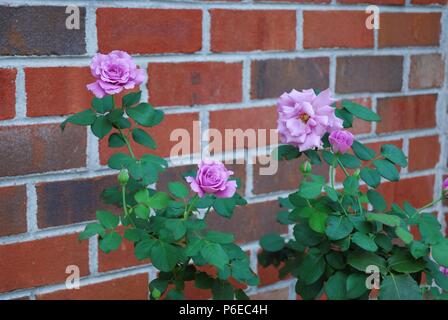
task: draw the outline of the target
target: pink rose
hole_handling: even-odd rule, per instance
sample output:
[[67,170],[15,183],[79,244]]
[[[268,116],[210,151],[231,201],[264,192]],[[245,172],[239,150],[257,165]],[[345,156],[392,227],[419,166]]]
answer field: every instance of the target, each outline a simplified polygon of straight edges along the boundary
[[448,178],[446,178],[443,182],[443,183],[442,187],[444,191],[448,191]]
[[343,120],[336,117],[334,108],[330,106],[335,100],[331,98],[331,93],[329,89],[322,91],[317,97],[312,89],[300,91],[293,90],[289,93],[285,93],[281,95],[277,102],[279,118],[278,121],[278,129],[282,143],[286,143],[298,147],[301,152],[313,148],[319,148],[323,145],[321,140],[324,134],[328,132],[332,132],[343,128],[342,124]]
[[196,178],[190,176],[185,178],[190,185],[191,189],[195,192],[202,198],[206,194],[212,194],[219,198],[230,198],[235,194],[237,186],[236,181],[228,179],[234,173],[231,171],[226,169],[223,163],[219,161],[209,160],[203,160],[199,163]]
[[92,91],[97,98],[102,98],[106,95],[111,95],[119,93],[124,89],[132,89],[136,86],[140,85],[145,79],[144,71],[137,68],[130,55],[123,51],[114,50],[107,55],[101,54],[96,54],[93,58],[90,66],[92,75],[97,79],[95,82],[87,85],[88,90]]
[[442,266],[441,265],[439,269],[440,271],[440,272],[447,276],[448,276],[448,268]]
[[329,136],[329,141],[332,146],[334,152],[346,153],[345,152],[352,146],[354,139],[354,138],[353,134],[348,131],[344,130],[336,130],[338,131],[333,131]]

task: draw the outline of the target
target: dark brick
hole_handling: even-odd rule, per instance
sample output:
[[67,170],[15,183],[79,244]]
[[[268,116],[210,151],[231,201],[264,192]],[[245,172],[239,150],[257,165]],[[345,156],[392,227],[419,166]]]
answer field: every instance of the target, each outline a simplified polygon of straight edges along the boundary
[[262,60],[257,60],[253,62],[251,68],[252,72],[251,85],[251,98],[256,99],[276,98],[284,92],[293,89],[299,90],[311,88],[320,89],[326,89],[329,85],[329,59],[324,57],[317,58],[276,59]]
[[443,83],[444,77],[444,71],[445,67],[443,59],[440,54],[423,54],[419,55],[411,55],[411,62],[409,78],[409,87],[413,89],[419,89],[440,87]]
[[364,92],[389,92],[400,91],[402,86],[403,56],[351,56],[349,57],[341,57],[337,58],[336,92],[341,93]]
[[27,201],[26,192],[26,186],[12,186],[10,187],[4,187],[0,188],[0,236],[5,236],[13,234],[22,233],[27,231],[26,212]]
[[62,134],[59,124],[45,124],[43,125],[36,125],[0,127],[0,150],[7,150],[7,152],[3,152],[0,158],[0,176],[12,176],[82,167],[86,165],[86,129],[78,126],[68,126]]
[[2,68],[0,71],[0,88],[1,86],[0,95],[0,100],[1,104],[0,113],[0,120],[2,120],[14,118],[15,114],[15,88],[16,90],[15,83],[17,73],[16,69],[10,69]]
[[115,175],[111,176],[107,176],[73,181],[61,181],[40,183],[36,186],[38,202],[38,224],[40,228],[76,223],[95,219],[95,214],[96,210],[103,208],[111,209],[111,207],[102,204],[100,197],[102,191],[106,188],[117,184]]
[[66,20],[70,15],[65,13],[66,7],[44,6],[33,6],[11,7],[0,7],[0,55],[80,55],[86,53],[85,34],[85,8],[80,7],[80,30],[74,29],[70,30],[66,28]]
[[218,230],[224,232],[231,232],[235,234],[236,240],[240,243],[255,241],[268,232],[287,233],[287,227],[278,223],[276,220],[276,215],[280,208],[277,201],[271,201],[269,202],[257,203],[248,205],[241,207],[237,207],[231,219],[226,219],[218,215],[214,212],[211,212],[207,218],[208,227],[211,229]]
[[[269,167],[269,165],[261,165],[258,160],[253,166],[253,193],[256,194],[273,192],[294,189],[298,188],[302,176],[299,170],[300,164],[305,160],[303,157],[297,160],[283,161],[278,162],[278,169],[276,173],[272,175],[260,175],[260,169]],[[317,166],[313,166],[313,174],[328,176],[328,166],[324,165]]]

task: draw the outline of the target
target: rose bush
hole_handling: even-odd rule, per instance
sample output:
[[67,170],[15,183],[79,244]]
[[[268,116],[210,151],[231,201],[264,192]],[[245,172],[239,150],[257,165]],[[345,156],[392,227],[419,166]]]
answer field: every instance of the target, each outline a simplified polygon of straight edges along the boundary
[[[368,287],[370,272],[377,270],[372,277],[379,282],[379,299],[420,299],[424,298],[447,299],[448,283],[447,271],[448,263],[448,239],[444,238],[440,223],[429,209],[441,200],[448,191],[448,179],[443,182],[443,195],[421,208],[415,208],[407,201],[401,206],[394,203],[389,205],[377,190],[383,179],[393,182],[400,179],[398,167],[406,167],[408,162],[402,151],[394,145],[384,144],[379,154],[354,138],[351,133],[341,129],[351,127],[355,117],[367,121],[380,121],[380,117],[369,109],[349,101],[342,101],[341,108],[327,105],[333,102],[327,89],[316,96],[312,90],[294,91],[282,95],[278,101],[279,122],[278,127],[283,142],[288,144],[279,147],[274,154],[280,159],[308,158],[301,166],[302,178],[299,188],[287,198],[279,198],[283,210],[277,214],[277,222],[293,226],[292,237],[286,239],[277,234],[266,234],[260,241],[263,251],[259,256],[259,262],[265,266],[278,266],[280,278],[290,275],[297,278],[295,290],[303,299],[318,299],[325,294],[328,299],[368,299],[373,286]],[[312,166],[329,166],[329,177],[312,174]],[[342,185],[336,185],[334,180],[336,168],[345,175]],[[422,238],[416,238],[410,231],[410,227],[418,230]]]
[[[80,235],[81,240],[98,236],[100,249],[106,253],[117,250],[124,238],[133,243],[135,255],[139,260],[148,259],[160,271],[157,278],[150,282],[151,298],[180,299],[184,297],[185,282],[193,281],[197,288],[211,290],[214,299],[247,299],[245,292],[231,284],[235,281],[246,285],[258,285],[258,279],[250,268],[248,255],[234,242],[234,235],[207,229],[205,218],[213,208],[214,213],[230,219],[236,206],[245,205],[246,201],[236,193],[238,182],[230,178],[232,174],[221,162],[206,160],[200,162],[198,173],[186,173],[186,178],[195,194],[191,195],[187,186],[181,181],[169,183],[166,192],[152,187],[167,166],[166,160],[150,153],[137,157],[133,151],[130,140],[154,150],[157,146],[149,133],[149,129],[161,123],[164,117],[163,112],[140,100],[141,91],[123,95],[120,106],[116,103],[113,95],[142,83],[144,79],[143,71],[138,68],[126,52],[114,51],[107,55],[99,54],[94,57],[91,65],[92,75],[98,79],[87,87],[95,94],[90,108],[67,118],[61,125],[62,130],[68,123],[90,127],[94,135],[100,139],[108,137],[108,146],[112,148],[127,147],[127,153],[115,153],[108,160],[108,167],[118,170],[118,186],[106,189],[102,194],[103,202],[119,207],[119,214],[101,210],[96,212],[97,222],[90,223]],[[124,229],[123,238],[118,231],[119,227]]]

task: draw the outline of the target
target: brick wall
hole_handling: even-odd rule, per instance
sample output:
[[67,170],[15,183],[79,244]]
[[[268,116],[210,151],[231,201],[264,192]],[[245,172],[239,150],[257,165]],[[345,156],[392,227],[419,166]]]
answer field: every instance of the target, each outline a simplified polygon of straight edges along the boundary
[[[108,255],[100,253],[96,239],[79,243],[76,237],[100,205],[98,196],[102,189],[114,182],[113,172],[104,165],[110,151],[83,128],[71,126],[62,135],[58,126],[68,115],[84,109],[92,98],[84,86],[91,81],[88,66],[96,51],[125,50],[134,55],[137,62],[148,73],[148,83],[142,86],[143,97],[167,112],[165,124],[152,133],[161,148],[157,152],[166,157],[170,149],[169,133],[176,128],[185,128],[192,133],[192,121],[201,120],[201,129],[214,128],[223,131],[227,128],[276,128],[275,100],[283,91],[313,87],[319,89],[330,87],[338,96],[364,103],[380,114],[384,120],[379,124],[358,123],[354,129],[359,138],[375,147],[386,141],[402,146],[410,161],[409,168],[402,170],[403,181],[381,187],[388,199],[400,202],[408,198],[417,206],[439,193],[443,174],[448,174],[446,149],[448,86],[447,75],[448,31],[447,0],[314,0],[144,1],[71,1],[80,5],[80,30],[65,29],[65,1],[38,1],[32,6],[25,0],[0,0],[0,299],[28,298],[35,299],[74,298],[147,299],[147,284],[155,275],[155,270],[146,262],[136,262],[130,243],[123,243],[118,251]],[[257,163],[231,166],[241,180],[249,205],[237,211],[231,222],[213,216],[209,224],[219,229],[234,232],[251,256],[253,268],[257,268],[258,238],[269,231],[289,232],[276,222],[277,196],[285,196],[298,185],[297,162],[283,164],[275,177],[260,176]],[[259,268],[260,288],[246,288],[253,298],[295,298],[292,279],[278,281],[275,270]],[[172,168],[162,176],[159,186],[164,189],[169,179],[179,179],[182,172],[192,168],[189,159],[171,159]],[[82,278],[80,290],[65,291],[65,267],[71,264],[78,264]],[[364,24],[366,18],[364,2],[379,4],[380,12],[380,30],[368,30]],[[186,297],[209,297],[206,293],[190,285]],[[439,219],[445,227],[448,207],[438,206]],[[239,150],[236,157],[244,157],[244,150]],[[250,149],[249,156],[256,156],[255,149]]]

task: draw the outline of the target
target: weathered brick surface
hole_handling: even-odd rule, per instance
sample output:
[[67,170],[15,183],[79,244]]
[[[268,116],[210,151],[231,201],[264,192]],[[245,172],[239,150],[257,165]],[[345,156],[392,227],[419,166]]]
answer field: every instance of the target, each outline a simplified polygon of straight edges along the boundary
[[443,59],[440,54],[422,54],[420,55],[415,55],[411,56],[411,62],[409,78],[409,87],[413,89],[420,89],[441,87],[443,83],[444,79],[444,67],[445,67]]
[[270,232],[274,232],[287,233],[287,227],[276,222],[276,215],[280,208],[276,201],[271,201],[269,202],[250,204],[246,206],[237,208],[231,220],[222,217],[213,212],[211,212],[207,218],[208,225],[210,229],[219,230],[226,232],[232,232],[236,235],[236,240],[240,243],[255,241],[259,239],[263,235]]
[[[266,50],[294,50],[296,39],[295,28],[296,30],[296,13],[292,10],[224,10],[216,9],[210,11],[211,17],[211,49],[215,52],[243,51]],[[238,32],[235,32],[235,26],[238,26]]]
[[156,106],[191,105],[225,103],[234,103],[242,101],[242,63],[204,62],[193,62],[189,63],[151,63],[148,67],[148,73],[149,77],[148,86],[150,102]]
[[379,30],[378,41],[378,47],[424,46],[438,46],[440,37],[440,21],[441,13],[392,13],[388,12],[380,14],[380,20],[381,26]]
[[421,5],[435,4],[446,5],[448,2],[447,0],[411,0],[411,2],[412,4]]
[[409,164],[408,171],[415,171],[434,168],[439,161],[440,149],[439,136],[431,136],[427,137],[422,137],[410,139],[409,144]]
[[360,3],[365,4],[386,5],[403,5],[405,4],[405,0],[337,0],[338,3],[349,4],[358,4]]
[[336,93],[342,93],[367,92],[389,92],[400,91],[402,86],[403,56],[353,56],[349,57],[337,57],[336,85]]
[[16,69],[10,69],[2,68],[0,71],[0,87],[2,88],[0,91],[0,120],[12,119],[15,115],[15,101],[16,103],[15,94],[16,87],[15,84],[16,76],[17,72]]
[[67,126],[66,130],[62,133],[58,124],[44,124],[42,125],[35,125],[4,127],[0,127],[0,149],[9,151],[3,153],[0,159],[0,177],[12,176],[66,169],[84,167],[86,160],[85,149],[86,151],[86,129],[81,127]]
[[65,272],[68,265],[77,265],[80,271],[80,275],[84,276],[88,274],[88,241],[79,242],[76,234],[69,235],[42,239],[38,240],[5,245],[0,245],[0,271],[0,292],[5,292],[18,289],[27,288],[60,282],[65,282],[67,275]]
[[112,209],[103,204],[100,198],[102,192],[106,187],[116,186],[116,175],[89,179],[48,182],[41,183],[36,186],[38,213],[38,227],[43,228],[61,225],[66,225],[95,219],[95,213],[97,209]]
[[437,95],[417,95],[413,96],[404,96],[378,99],[377,104],[377,111],[383,120],[377,124],[377,133],[383,133],[397,131],[417,129],[430,128],[436,126],[435,111]]
[[257,99],[276,98],[284,92],[293,89],[301,90],[309,88],[324,89],[328,87],[329,82],[328,78],[329,74],[329,59],[324,57],[319,58],[307,58],[285,59],[279,59],[257,60],[252,62],[251,69],[251,95],[252,99]]
[[50,6],[26,6],[14,7],[0,6],[0,55],[5,56],[19,55],[23,56],[36,55],[80,55],[86,53],[85,32],[85,8],[79,6],[80,14],[80,29],[66,29],[66,20],[69,15],[65,13],[66,7]]
[[23,233],[27,231],[26,212],[27,203],[26,188],[24,185],[20,186],[4,187],[0,188],[0,236],[5,236],[19,233]]
[[303,25],[304,39],[303,45],[305,49],[314,48],[330,48],[334,47],[347,48],[372,48],[374,44],[373,29],[370,30],[366,28],[365,24],[368,14],[362,11],[341,11],[304,11],[303,16]]
[[149,280],[148,274],[139,274],[96,283],[80,286],[80,290],[62,290],[44,294],[36,295],[38,300],[148,300],[148,286]]
[[25,72],[27,99],[27,115],[33,117],[39,116],[62,115],[80,112],[90,106],[92,96],[90,92],[86,90],[86,84],[90,83],[94,81],[89,68],[85,67],[54,67],[50,68],[25,68]]
[[271,290],[273,291],[268,291],[252,295],[250,297],[251,300],[288,300],[289,298],[289,288],[287,287],[285,288],[277,289]]
[[163,53],[188,53],[199,51],[202,46],[202,14],[201,10],[181,10],[159,9],[138,9],[116,8],[102,8],[97,10],[97,25],[99,50],[103,52],[107,52],[118,49],[125,50],[130,53],[148,54]]

